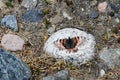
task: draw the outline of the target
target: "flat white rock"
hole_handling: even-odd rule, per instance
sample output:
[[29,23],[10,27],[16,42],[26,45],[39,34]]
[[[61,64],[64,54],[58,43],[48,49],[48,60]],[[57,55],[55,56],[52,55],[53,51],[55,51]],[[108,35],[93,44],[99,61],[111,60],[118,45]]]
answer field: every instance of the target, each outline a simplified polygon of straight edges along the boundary
[[[56,32],[49,37],[44,46],[44,50],[50,55],[56,58],[63,59],[71,62],[75,65],[80,65],[85,63],[93,58],[94,54],[94,49],[95,49],[94,47],[96,43],[95,40],[94,36],[78,29],[74,28],[65,28],[63,29],[62,29]],[[76,52],[70,51],[69,51],[66,49],[60,49],[56,46],[55,42],[57,42],[61,39],[66,39],[70,37],[71,39],[75,37],[81,37],[85,39],[79,39],[83,41],[82,42],[78,47],[78,50]]]
[[24,43],[25,44],[24,40],[19,37],[20,36],[10,34],[6,34],[2,37],[1,44],[6,50],[15,51],[24,49],[23,48]]

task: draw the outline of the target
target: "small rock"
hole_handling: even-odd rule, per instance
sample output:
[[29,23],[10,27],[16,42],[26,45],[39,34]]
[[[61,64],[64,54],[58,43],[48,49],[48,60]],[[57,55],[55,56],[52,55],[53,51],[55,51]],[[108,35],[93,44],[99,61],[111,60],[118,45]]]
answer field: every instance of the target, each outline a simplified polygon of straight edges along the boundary
[[96,5],[98,1],[97,0],[94,0],[90,1],[91,3],[90,2],[91,6],[95,6]]
[[37,0],[23,0],[21,4],[21,6],[22,6],[28,9],[32,9],[36,7],[37,3]]
[[39,22],[41,19],[42,21],[42,19],[44,16],[43,12],[41,10],[37,9],[32,9],[30,10],[29,10],[24,14],[23,19],[24,22]]
[[99,3],[98,6],[98,10],[101,12],[105,12],[107,7],[107,2],[101,2],[103,3]]
[[118,18],[116,18],[115,20],[118,24],[120,21],[120,19]]
[[13,54],[2,49],[0,49],[0,80],[30,80],[32,74],[30,69],[27,65],[26,63],[25,63],[20,59]]
[[77,80],[79,79],[72,78],[71,76],[70,80]]
[[99,14],[98,12],[94,11],[93,12],[89,14],[89,17],[94,19],[97,18],[98,18]]
[[45,0],[49,3],[54,4],[56,1],[57,0]]
[[43,79],[41,80],[56,80],[54,76],[46,76],[48,77],[43,77]]
[[52,24],[56,24],[62,22],[63,21],[63,17],[59,16],[61,15],[56,15],[55,17],[50,19],[50,21]]
[[54,25],[48,29],[47,32],[51,34],[52,33],[55,31],[56,26]]
[[43,77],[43,80],[70,80],[69,72],[67,70],[63,70],[58,72],[52,76]]
[[14,31],[18,31],[18,26],[16,18],[14,15],[7,15],[2,19],[1,24],[3,24],[5,27],[13,29]]
[[103,77],[105,74],[105,72],[102,68],[100,71],[100,77]]
[[66,13],[64,10],[63,14],[64,18],[68,18],[66,19],[71,20],[73,18],[67,14],[69,13]]
[[114,49],[103,48],[100,52],[99,55],[102,60],[104,60],[105,64],[111,69],[112,69],[117,66],[120,66],[120,48]]
[[56,80],[69,80],[70,78],[70,76],[68,70],[64,70],[60,71],[53,75],[56,77]]
[[119,8],[115,5],[111,3],[109,4],[112,10],[117,13],[119,12]]
[[18,50],[22,50],[23,48],[24,43],[25,44],[24,40],[19,37],[20,36],[9,34],[7,34],[3,36],[1,41],[1,45],[7,50],[15,51]]

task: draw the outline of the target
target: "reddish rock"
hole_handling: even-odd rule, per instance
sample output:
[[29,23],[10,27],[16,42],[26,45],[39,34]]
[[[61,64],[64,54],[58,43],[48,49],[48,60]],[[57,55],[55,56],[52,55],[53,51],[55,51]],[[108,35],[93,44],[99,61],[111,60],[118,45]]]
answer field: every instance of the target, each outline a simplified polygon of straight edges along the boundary
[[25,44],[24,40],[19,37],[20,36],[9,34],[7,34],[3,36],[1,41],[1,45],[7,50],[13,51],[22,50],[23,48],[24,43]]

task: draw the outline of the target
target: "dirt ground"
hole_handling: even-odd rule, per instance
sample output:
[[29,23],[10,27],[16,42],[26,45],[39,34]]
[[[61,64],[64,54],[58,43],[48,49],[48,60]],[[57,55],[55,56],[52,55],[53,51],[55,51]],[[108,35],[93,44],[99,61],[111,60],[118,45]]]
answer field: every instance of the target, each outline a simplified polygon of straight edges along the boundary
[[[92,11],[97,10],[97,6],[99,2],[105,1],[105,0],[56,0],[54,3],[54,0],[38,0],[38,4],[37,4],[36,8],[39,9],[43,10],[45,14],[44,18],[39,22],[37,23],[26,22],[26,23],[22,21],[22,17],[26,10],[27,9],[22,8],[18,2],[17,1],[13,1],[12,3],[14,7],[7,7],[6,9],[0,10],[0,19],[2,19],[4,15],[11,14],[15,14],[17,17],[18,24],[19,28],[19,32],[15,32],[10,29],[4,28],[1,24],[0,27],[0,41],[2,37],[5,34],[9,33],[16,34],[25,40],[26,43],[23,51],[20,51],[12,52],[20,58],[26,63],[28,64],[32,71],[32,76],[31,80],[42,80],[42,78],[48,75],[53,74],[61,70],[62,70],[66,69],[70,71],[70,76],[79,80],[120,80],[120,68],[116,67],[116,68],[112,70],[108,69],[104,77],[99,77],[99,69],[98,64],[102,63],[102,62],[97,55],[98,55],[100,50],[104,47],[108,46],[114,48],[120,47],[120,31],[119,33],[120,27],[120,23],[115,22],[115,17],[111,17],[107,14],[107,10],[105,13],[99,13],[99,17],[95,19],[93,19],[89,18],[88,14]],[[91,61],[83,65],[79,66],[75,66],[70,63],[63,60],[59,60],[52,57],[43,51],[43,47],[45,42],[50,35],[56,31],[66,27],[73,27],[81,29],[85,31],[94,35],[97,43],[96,45],[96,49],[95,54],[96,54],[95,58]],[[62,18],[63,20],[56,23],[52,23],[51,24],[50,19],[55,17],[58,13],[63,11],[67,11],[67,12],[72,18],[71,20],[65,19],[67,18]],[[47,29],[52,28],[53,30],[53,25],[55,26],[55,30],[52,31],[54,32],[49,33]],[[68,5],[64,6],[63,7],[63,3],[65,3]],[[114,1],[110,0],[106,2],[110,2],[110,1],[114,3]],[[53,1],[53,3],[52,3],[48,1]],[[84,8],[84,11],[82,11],[82,8]],[[62,16],[61,12],[59,16]],[[0,48],[4,48],[1,45]],[[97,1],[97,3],[93,2]]]

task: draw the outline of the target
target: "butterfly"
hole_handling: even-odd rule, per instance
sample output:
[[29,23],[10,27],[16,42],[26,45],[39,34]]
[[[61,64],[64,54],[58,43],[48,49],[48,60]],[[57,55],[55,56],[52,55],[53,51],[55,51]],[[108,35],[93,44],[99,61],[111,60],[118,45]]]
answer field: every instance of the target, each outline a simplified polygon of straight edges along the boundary
[[71,38],[70,37],[58,40],[54,42],[57,47],[61,50],[64,50],[65,49],[70,52],[72,51],[75,52],[78,50],[79,45],[83,42],[81,37],[77,37],[79,36]]

